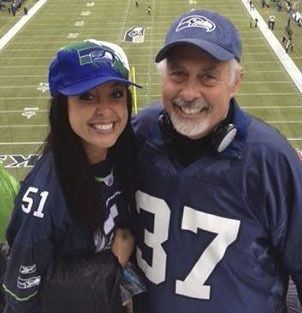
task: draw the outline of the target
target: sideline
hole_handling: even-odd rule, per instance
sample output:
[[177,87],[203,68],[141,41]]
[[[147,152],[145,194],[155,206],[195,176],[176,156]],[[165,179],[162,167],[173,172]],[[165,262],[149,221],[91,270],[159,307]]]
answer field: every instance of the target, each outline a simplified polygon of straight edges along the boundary
[[0,42],[0,50],[2,50],[6,45],[21,29],[36,13],[47,1],[48,0],[37,0],[37,3],[32,6],[28,11],[28,14],[23,16],[12,28],[1,37]]
[[302,95],[302,73],[289,56],[285,51],[284,47],[281,44],[272,31],[268,28],[267,24],[262,17],[258,12],[256,8],[250,11],[249,1],[245,0],[241,0],[243,4],[253,19],[258,18],[258,27],[276,55],[286,70],[300,92]]

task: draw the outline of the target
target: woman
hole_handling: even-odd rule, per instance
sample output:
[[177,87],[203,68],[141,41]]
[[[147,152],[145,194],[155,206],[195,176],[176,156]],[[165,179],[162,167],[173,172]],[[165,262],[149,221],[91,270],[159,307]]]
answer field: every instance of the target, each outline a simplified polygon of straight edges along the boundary
[[[12,251],[4,285],[10,310],[16,313],[32,313],[50,310],[48,305],[41,308],[41,285],[48,280],[49,269],[57,259],[73,259],[79,256],[85,256],[111,249],[121,265],[125,266],[132,251],[134,242],[127,228],[132,190],[132,165],[134,154],[134,140],[130,124],[131,108],[131,94],[128,87],[135,84],[129,80],[129,66],[126,56],[120,47],[110,43],[88,40],[65,47],[58,51],[49,68],[49,88],[52,95],[49,115],[50,129],[41,157],[22,185],[16,200],[15,208],[7,232],[7,238]],[[81,305],[81,293],[77,290],[69,298],[78,304],[72,311],[85,312]],[[89,288],[90,282],[84,279],[80,283],[83,289]],[[67,312],[73,306],[64,298],[66,306],[62,311]],[[88,270],[86,274],[95,279]],[[79,274],[74,275],[76,280]]]

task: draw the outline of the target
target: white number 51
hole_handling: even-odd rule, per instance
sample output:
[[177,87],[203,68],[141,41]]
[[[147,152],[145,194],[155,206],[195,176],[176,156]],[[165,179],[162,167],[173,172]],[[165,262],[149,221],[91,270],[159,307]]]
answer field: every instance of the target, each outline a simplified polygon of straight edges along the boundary
[[[38,188],[33,187],[29,187],[25,193],[22,199],[22,202],[21,207],[24,213],[29,214],[31,211],[34,204],[33,197],[32,199],[31,193],[35,194],[39,192]],[[43,209],[47,198],[49,193],[50,192],[45,191],[41,191],[39,195],[40,195],[40,201],[39,201],[37,209],[33,212],[33,215],[37,217],[42,218],[44,217]]]

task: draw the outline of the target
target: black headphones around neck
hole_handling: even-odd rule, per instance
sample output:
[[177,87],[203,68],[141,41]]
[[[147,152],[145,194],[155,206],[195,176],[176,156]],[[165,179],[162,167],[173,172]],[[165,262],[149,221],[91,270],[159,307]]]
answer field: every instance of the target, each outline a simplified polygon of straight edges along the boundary
[[[215,151],[220,153],[224,151],[231,143],[235,137],[237,133],[237,129],[233,124],[229,122],[229,117],[219,123],[211,135],[211,145],[214,150]],[[174,128],[169,116],[167,112],[163,112],[158,118],[159,125],[162,137],[165,142],[171,143],[175,135],[176,130]]]

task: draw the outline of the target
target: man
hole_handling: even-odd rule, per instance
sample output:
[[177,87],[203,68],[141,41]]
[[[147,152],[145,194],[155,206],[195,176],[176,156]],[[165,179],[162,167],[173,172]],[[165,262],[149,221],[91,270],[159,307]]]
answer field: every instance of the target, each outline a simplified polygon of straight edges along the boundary
[[255,8],[255,7],[252,0],[250,0],[249,3],[250,6],[250,10],[254,10]]
[[136,194],[138,218],[137,224],[137,261],[146,278],[147,288],[146,300],[136,302],[136,313],[279,313],[286,310],[286,292],[290,273],[302,299],[302,192],[302,166],[297,154],[279,132],[241,110],[234,98],[239,89],[243,74],[241,61],[241,43],[239,35],[233,24],[224,17],[214,12],[198,10],[183,14],[172,25],[167,33],[165,45],[158,53],[156,58],[162,77],[162,102],[146,108],[137,117],[134,124],[138,142],[138,190]]
[[268,28],[272,30],[274,30],[275,26],[276,17],[274,15],[270,15],[268,18]]

